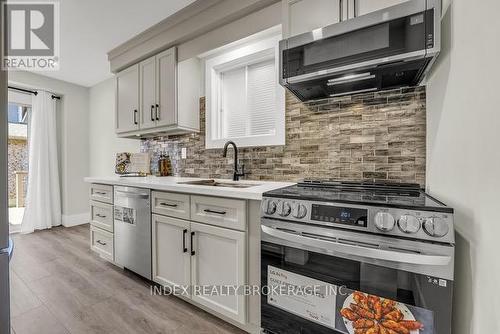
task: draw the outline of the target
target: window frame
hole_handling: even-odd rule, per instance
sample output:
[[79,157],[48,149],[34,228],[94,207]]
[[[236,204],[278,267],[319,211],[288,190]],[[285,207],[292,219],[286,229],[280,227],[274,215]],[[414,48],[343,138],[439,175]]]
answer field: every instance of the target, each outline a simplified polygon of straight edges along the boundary
[[[206,126],[206,136],[205,145],[207,149],[222,148],[227,140],[232,140],[240,147],[269,146],[274,146],[285,145],[285,90],[279,83],[279,42],[281,38],[281,33],[278,33],[245,43],[233,49],[225,51],[205,60],[205,74],[206,104],[205,108]],[[274,59],[276,66],[276,79],[275,86],[276,90],[275,113],[275,118],[276,130],[274,134],[223,138],[223,128],[220,126],[222,117],[220,110],[222,101],[221,73],[230,70],[249,66],[253,64],[259,63],[270,59]]]

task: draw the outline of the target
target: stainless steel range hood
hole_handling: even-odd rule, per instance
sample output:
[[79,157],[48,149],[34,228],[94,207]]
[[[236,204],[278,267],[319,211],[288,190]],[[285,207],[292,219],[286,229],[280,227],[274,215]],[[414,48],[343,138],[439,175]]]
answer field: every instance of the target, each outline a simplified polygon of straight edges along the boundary
[[422,80],[439,53],[440,49],[440,30],[441,0],[412,0],[404,3],[290,38],[280,41],[280,64],[281,70],[280,83],[303,101],[416,85],[420,84]]

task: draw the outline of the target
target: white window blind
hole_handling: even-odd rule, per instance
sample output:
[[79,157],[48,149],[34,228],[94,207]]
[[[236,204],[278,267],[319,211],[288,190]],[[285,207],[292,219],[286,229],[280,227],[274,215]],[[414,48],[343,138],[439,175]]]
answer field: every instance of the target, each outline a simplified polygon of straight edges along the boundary
[[220,119],[223,138],[233,138],[254,136],[261,135],[273,135],[276,131],[275,117],[276,101],[276,75],[275,60],[271,59],[221,73],[222,97],[221,95],[222,106]]
[[285,134],[284,119],[285,115],[284,90],[278,83],[278,43],[281,37],[278,33],[271,36],[254,40],[239,47],[215,55],[205,60],[206,82],[206,148],[218,148],[223,147],[225,142],[232,139],[239,146],[256,146],[285,145]]

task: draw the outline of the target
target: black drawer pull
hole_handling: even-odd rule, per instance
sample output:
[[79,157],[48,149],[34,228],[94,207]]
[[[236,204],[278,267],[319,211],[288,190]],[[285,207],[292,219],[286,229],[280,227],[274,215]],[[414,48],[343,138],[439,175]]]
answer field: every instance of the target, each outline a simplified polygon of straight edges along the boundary
[[107,193],[106,192],[102,192],[96,191],[95,194],[101,195],[105,196],[103,195],[107,195]]
[[224,215],[228,212],[224,211],[218,211],[209,209],[205,209],[204,212],[209,213],[217,214],[222,215]]
[[187,250],[186,243],[186,235],[188,231],[189,230],[185,229],[183,231],[183,253],[186,253],[188,249]]
[[96,217],[103,218],[103,219],[107,217],[105,215],[97,214],[96,213]]
[[191,232],[190,238],[191,244],[191,256],[194,256],[195,254],[195,252],[193,248],[194,244],[193,240],[194,238],[195,232]]
[[159,204],[162,206],[172,207],[174,208],[178,206],[177,204],[163,203],[165,202]]
[[108,244],[105,242],[100,241],[102,240],[98,240],[95,242],[103,246],[106,246]]

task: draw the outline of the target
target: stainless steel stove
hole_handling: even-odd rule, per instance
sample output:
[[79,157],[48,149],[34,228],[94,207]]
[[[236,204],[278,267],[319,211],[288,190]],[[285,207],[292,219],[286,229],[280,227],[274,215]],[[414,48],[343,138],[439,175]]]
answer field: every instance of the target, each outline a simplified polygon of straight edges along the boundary
[[[340,182],[308,180],[292,186],[264,193],[262,204],[262,242],[261,257],[262,285],[268,285],[287,277],[290,281],[284,285],[296,285],[293,279],[303,282],[321,282],[326,285],[343,286],[346,290],[393,301],[402,309],[408,310],[401,321],[415,321],[414,326],[422,326],[420,333],[450,334],[454,263],[454,240],[453,209],[425,193],[418,185],[408,184]],[[349,307],[349,297],[338,296],[330,301],[334,305],[326,306],[325,301],[304,300],[302,305],[294,296],[268,296],[262,298],[262,327],[266,333],[351,333],[352,325],[341,315],[341,309]],[[383,318],[373,325],[382,326]]]
[[426,194],[417,185],[409,184],[393,184],[314,181],[305,181],[296,185],[265,193],[262,203],[262,213],[263,217],[282,219],[294,222],[348,229],[376,234],[446,243],[454,243],[453,209]]

